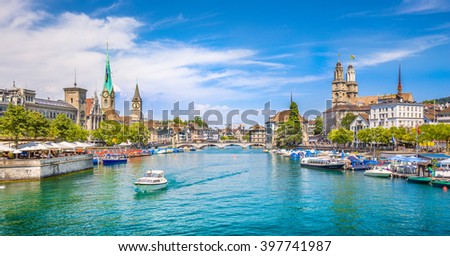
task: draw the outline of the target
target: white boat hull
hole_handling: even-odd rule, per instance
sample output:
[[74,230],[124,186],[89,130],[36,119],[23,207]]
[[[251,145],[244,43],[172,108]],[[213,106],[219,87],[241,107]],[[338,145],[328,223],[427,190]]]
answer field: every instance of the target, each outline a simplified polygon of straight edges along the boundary
[[436,170],[435,173],[435,177],[444,178],[450,178],[450,170]]
[[150,192],[166,188],[167,186],[167,181],[166,183],[156,184],[135,184],[135,191],[138,192]]
[[392,174],[392,172],[384,170],[368,170],[364,172],[365,177],[366,176],[377,177],[389,178]]

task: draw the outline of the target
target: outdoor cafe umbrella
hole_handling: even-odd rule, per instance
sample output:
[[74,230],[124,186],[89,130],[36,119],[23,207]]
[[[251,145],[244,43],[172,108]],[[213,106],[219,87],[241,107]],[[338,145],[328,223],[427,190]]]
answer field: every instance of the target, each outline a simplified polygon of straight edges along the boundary
[[10,152],[14,151],[14,149],[4,145],[0,144],[0,152]]
[[40,151],[49,150],[49,148],[44,145],[45,144],[35,142],[31,142],[23,145],[20,145],[19,148],[22,151]]
[[16,159],[19,153],[20,155],[22,152],[23,151],[17,149],[12,152],[15,156]]
[[61,148],[62,149],[68,149],[75,150],[76,146],[75,144],[64,141],[63,142],[57,143]]
[[81,148],[85,149],[87,148],[91,148],[94,146],[92,145],[87,143],[79,142],[75,142],[71,144],[74,144],[76,148]]

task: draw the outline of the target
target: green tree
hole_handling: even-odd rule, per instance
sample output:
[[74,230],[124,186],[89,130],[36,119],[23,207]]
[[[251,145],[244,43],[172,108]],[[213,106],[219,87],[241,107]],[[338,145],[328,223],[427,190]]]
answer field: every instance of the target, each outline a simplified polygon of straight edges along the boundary
[[208,124],[202,120],[200,116],[195,116],[193,121],[197,126],[202,127],[208,127]]
[[31,111],[28,115],[28,128],[27,128],[29,136],[34,138],[35,139],[38,137],[48,137],[50,134],[50,126],[51,122],[40,113],[39,112]]
[[372,134],[374,142],[375,142],[378,144],[388,144],[391,140],[390,134],[389,130],[380,126],[377,127],[373,128],[372,129]]
[[51,134],[56,138],[59,140],[64,141],[69,140],[73,133],[73,126],[75,125],[71,119],[69,118],[64,114],[59,114],[55,119],[51,121]]
[[127,128],[126,127],[115,121],[109,120],[107,121],[102,121],[99,126],[99,128],[95,130],[92,134],[94,138],[103,141],[109,146],[116,144],[119,144],[124,141],[124,136],[123,135]]
[[74,124],[71,129],[68,136],[67,140],[71,142],[76,141],[86,141],[89,135],[89,131],[86,130],[79,126],[75,124]]
[[290,112],[288,121],[280,124],[276,132],[277,137],[276,138],[277,145],[280,147],[287,147],[291,148],[296,146],[302,142],[302,127],[301,123],[297,104],[295,102],[291,102],[290,107]]
[[314,135],[317,135],[322,133],[323,129],[323,118],[321,116],[317,116],[319,117],[316,117],[314,126],[314,130],[313,131]]
[[449,150],[450,134],[450,124],[446,124],[440,123],[436,125],[435,130],[437,140],[445,141],[446,143],[446,148],[447,152]]
[[339,145],[344,145],[353,141],[353,132],[349,130],[342,128],[338,128],[340,129],[333,129],[328,135],[328,139],[330,139],[333,143],[337,143]]
[[355,114],[351,113],[348,113],[342,118],[341,123],[341,127],[342,127],[348,130],[350,129],[350,125],[354,120],[357,116]]
[[0,118],[0,127],[1,133],[7,136],[11,137],[17,147],[19,139],[23,137],[27,136],[28,128],[29,112],[22,106],[17,106],[9,104],[7,109],[4,114],[2,118]]
[[179,117],[175,117],[173,120],[173,123],[177,125],[184,125],[184,124],[183,120]]
[[146,145],[150,136],[150,133],[143,123],[139,122],[135,123],[134,123],[129,126],[129,138],[131,142],[136,143],[140,145]]
[[370,128],[366,128],[366,129],[361,130],[357,132],[356,136],[358,139],[360,141],[366,144],[373,143],[372,132]]

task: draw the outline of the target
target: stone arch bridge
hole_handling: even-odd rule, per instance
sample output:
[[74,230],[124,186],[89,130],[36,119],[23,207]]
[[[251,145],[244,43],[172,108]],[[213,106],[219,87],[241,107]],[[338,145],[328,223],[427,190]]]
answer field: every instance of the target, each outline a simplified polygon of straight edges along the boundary
[[193,147],[197,149],[201,149],[207,147],[216,147],[222,149],[229,146],[238,146],[243,148],[256,147],[254,146],[261,147],[265,147],[265,144],[263,143],[240,142],[199,142],[201,143],[190,142],[182,143],[184,142],[180,142],[175,144],[175,148]]

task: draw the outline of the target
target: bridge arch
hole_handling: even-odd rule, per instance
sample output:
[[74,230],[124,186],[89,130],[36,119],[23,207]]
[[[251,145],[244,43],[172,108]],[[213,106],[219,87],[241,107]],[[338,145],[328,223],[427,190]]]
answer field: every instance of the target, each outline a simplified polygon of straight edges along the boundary
[[257,146],[261,147],[265,147],[265,144],[261,143],[251,143],[247,144],[248,147]]
[[194,148],[199,149],[207,147],[212,147],[223,148],[233,146],[238,146],[242,148],[246,148],[254,146],[266,147],[264,143],[250,143],[230,142],[231,143],[221,142],[217,143],[211,142],[206,142],[204,143],[184,143],[176,145],[177,148],[192,147],[196,147]]
[[210,143],[208,144],[204,144],[199,146],[198,148],[201,149],[207,147],[212,147],[223,148],[220,144]]

